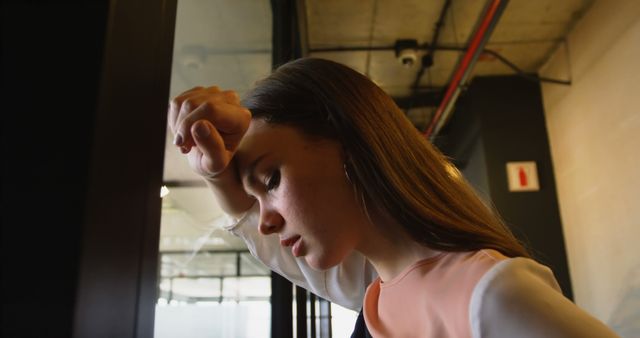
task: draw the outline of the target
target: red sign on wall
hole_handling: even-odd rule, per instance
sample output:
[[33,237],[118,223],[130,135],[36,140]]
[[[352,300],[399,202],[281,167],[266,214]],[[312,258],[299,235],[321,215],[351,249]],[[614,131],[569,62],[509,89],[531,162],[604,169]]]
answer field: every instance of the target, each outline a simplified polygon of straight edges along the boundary
[[534,191],[540,191],[539,186],[536,162],[532,161],[523,161],[519,162],[507,162],[506,166],[509,191],[517,192]]

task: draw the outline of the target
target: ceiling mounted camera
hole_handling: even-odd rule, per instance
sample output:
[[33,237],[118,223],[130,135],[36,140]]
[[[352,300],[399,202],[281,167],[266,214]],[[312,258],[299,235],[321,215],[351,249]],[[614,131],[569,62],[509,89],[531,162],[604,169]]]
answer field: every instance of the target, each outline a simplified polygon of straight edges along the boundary
[[413,39],[402,39],[396,41],[395,46],[395,53],[396,57],[404,67],[411,67],[416,63],[417,57],[418,45],[417,40]]

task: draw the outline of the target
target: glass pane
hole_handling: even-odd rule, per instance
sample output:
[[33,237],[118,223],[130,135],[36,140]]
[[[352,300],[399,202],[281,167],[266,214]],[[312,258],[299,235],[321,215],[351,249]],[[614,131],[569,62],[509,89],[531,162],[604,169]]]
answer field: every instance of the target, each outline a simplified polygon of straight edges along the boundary
[[270,285],[270,277],[234,277],[230,278],[224,278],[223,283],[223,299],[237,302],[252,301],[268,301],[271,294]]
[[200,278],[196,279],[186,278],[171,278],[169,279],[163,279],[160,285],[160,297],[158,302],[164,305],[189,304],[197,304],[204,302],[221,301],[220,279],[208,279]]
[[[268,337],[270,333],[270,271],[251,256],[243,241],[221,227],[230,223],[217,204],[212,193],[189,167],[187,158],[172,145],[173,136],[168,130],[165,154],[164,179],[167,190],[163,191],[160,243],[158,301],[156,306],[155,337]],[[217,86],[224,90],[235,90],[241,96],[259,79],[268,75],[271,69],[271,9],[269,0],[178,0],[170,94],[171,98],[195,86]]]
[[192,338],[207,337],[229,337],[266,338],[270,337],[270,304],[267,300],[263,302],[225,302],[221,303],[193,305],[177,304],[172,306],[159,304],[156,308],[155,338],[161,338],[188,337]]
[[355,326],[356,320],[358,316],[358,312],[345,308],[337,304],[333,303],[331,305],[331,325],[332,337],[349,337],[353,331]]
[[265,275],[269,275],[271,271],[248,252],[240,254],[241,260],[240,271],[242,276]]
[[180,253],[174,254],[162,254],[162,265],[161,276],[165,277],[186,276],[194,277],[199,276],[236,276],[237,272],[236,253],[231,253],[202,252],[195,254]]

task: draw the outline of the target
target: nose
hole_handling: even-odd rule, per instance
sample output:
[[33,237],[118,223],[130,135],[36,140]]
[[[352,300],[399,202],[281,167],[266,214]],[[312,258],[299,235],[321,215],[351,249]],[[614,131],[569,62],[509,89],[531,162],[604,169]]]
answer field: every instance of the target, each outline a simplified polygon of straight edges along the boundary
[[259,230],[263,235],[267,235],[279,232],[282,228],[284,224],[284,219],[277,211],[273,210],[261,210],[260,220],[259,225]]

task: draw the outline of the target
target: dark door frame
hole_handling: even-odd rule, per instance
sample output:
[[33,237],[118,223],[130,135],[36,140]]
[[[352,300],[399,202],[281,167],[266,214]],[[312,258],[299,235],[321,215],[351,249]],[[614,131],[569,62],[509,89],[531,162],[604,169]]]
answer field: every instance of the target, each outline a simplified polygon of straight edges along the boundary
[[171,64],[177,0],[140,0],[136,1],[111,1],[109,5],[101,79],[95,119],[81,251],[73,330],[75,337],[153,337],[154,323],[154,307],[157,291],[158,242],[160,229],[161,200],[159,193],[162,181],[167,109],[170,84]]

